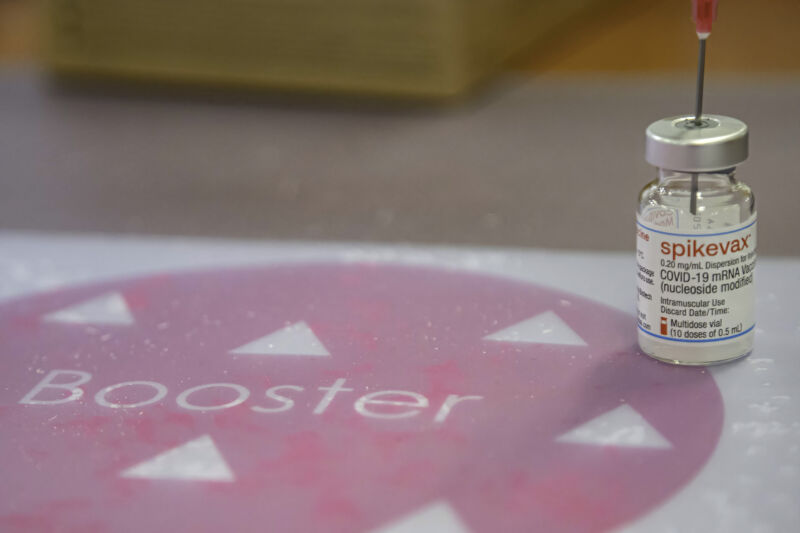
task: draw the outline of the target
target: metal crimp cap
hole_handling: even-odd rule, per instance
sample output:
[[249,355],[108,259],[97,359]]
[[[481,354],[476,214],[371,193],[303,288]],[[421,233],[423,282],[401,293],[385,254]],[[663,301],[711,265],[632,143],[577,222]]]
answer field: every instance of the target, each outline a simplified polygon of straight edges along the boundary
[[703,115],[698,125],[693,116],[683,116],[661,119],[651,124],[646,131],[646,160],[654,166],[678,171],[701,172],[731,168],[746,160],[748,156],[748,126],[743,122],[734,118],[718,115]]

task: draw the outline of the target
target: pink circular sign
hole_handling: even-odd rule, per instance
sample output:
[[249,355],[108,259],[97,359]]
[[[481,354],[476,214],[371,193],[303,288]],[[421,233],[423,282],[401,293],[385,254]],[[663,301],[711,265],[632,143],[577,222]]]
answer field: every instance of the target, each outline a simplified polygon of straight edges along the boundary
[[247,531],[379,533],[441,532],[454,533],[606,530],[645,513],[677,491],[698,472],[713,451],[721,431],[723,408],[714,380],[703,370],[665,366],[636,352],[633,317],[587,300],[544,287],[458,272],[380,265],[305,264],[251,269],[173,274],[81,287],[33,297],[0,307],[0,422],[4,431],[0,443],[0,528],[4,531]]

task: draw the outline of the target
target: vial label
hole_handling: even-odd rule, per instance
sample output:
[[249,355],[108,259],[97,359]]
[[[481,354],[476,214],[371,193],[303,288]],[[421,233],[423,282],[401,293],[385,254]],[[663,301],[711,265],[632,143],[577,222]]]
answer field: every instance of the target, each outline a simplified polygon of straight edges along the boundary
[[671,209],[657,211],[651,210],[637,217],[637,320],[639,329],[649,335],[667,341],[686,343],[704,343],[725,341],[746,334],[754,328],[754,290],[753,277],[756,260],[756,214],[744,222],[715,229],[704,230],[704,224],[700,224],[697,231],[690,222],[682,224],[678,219],[679,215],[687,215]]

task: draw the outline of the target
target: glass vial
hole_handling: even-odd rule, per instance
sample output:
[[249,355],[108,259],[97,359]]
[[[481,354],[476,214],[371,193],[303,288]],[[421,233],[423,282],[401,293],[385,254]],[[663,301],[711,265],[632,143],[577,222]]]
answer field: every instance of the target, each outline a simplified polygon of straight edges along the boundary
[[646,131],[646,160],[658,168],[658,176],[641,190],[637,215],[637,309],[638,343],[644,353],[664,362],[688,365],[707,365],[731,361],[747,355],[753,348],[755,320],[754,270],[756,261],[756,213],[754,196],[749,187],[737,179],[734,168],[748,156],[748,132],[746,124],[730,117],[707,115],[698,124],[693,117],[674,117],[653,122]]

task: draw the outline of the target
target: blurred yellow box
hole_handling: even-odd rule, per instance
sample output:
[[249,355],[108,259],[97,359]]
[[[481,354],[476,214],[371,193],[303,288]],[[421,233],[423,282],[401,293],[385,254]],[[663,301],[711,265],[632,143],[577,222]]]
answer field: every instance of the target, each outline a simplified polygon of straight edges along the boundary
[[168,81],[246,85],[294,90],[422,97],[447,97],[462,94],[487,75],[497,70],[509,57],[594,0],[47,0],[48,65],[57,72]]

